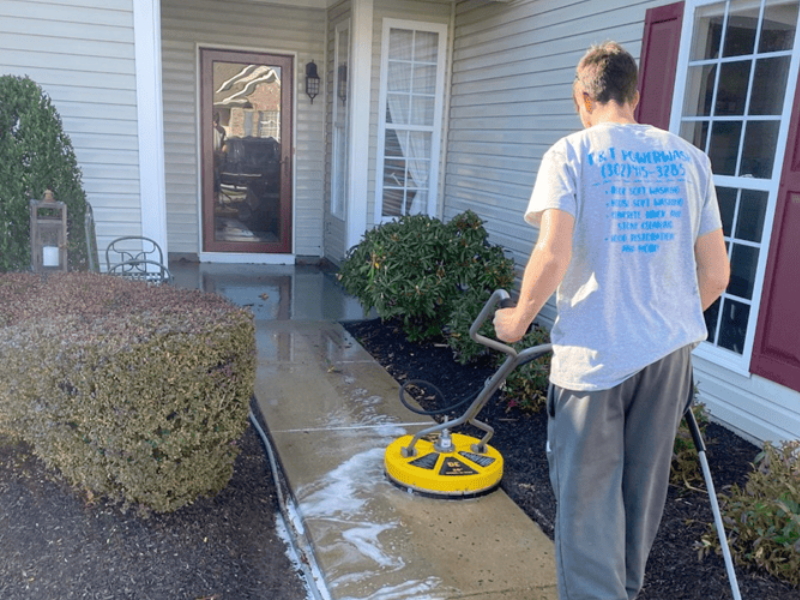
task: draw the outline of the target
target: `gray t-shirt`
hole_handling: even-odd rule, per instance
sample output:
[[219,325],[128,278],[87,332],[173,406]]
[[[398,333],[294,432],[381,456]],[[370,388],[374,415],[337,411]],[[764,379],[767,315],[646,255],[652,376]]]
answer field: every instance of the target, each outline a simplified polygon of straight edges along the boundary
[[538,226],[543,211],[554,207],[575,216],[571,263],[557,291],[557,317],[551,335],[554,346],[551,381],[560,387],[578,391],[609,390],[652,363],[682,347],[703,341],[707,336],[698,287],[694,246],[698,237],[722,227],[708,156],[677,136],[650,126],[604,123],[563,138],[549,149],[543,158],[524,220]]

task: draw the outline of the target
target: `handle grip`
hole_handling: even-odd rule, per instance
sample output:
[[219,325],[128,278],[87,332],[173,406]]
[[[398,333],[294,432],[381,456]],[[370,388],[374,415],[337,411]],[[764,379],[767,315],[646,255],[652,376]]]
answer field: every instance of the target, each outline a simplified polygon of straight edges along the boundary
[[501,352],[508,355],[517,355],[516,351],[510,346],[503,343],[497,340],[491,339],[479,334],[479,330],[489,316],[494,310],[497,305],[503,308],[512,307],[515,303],[510,297],[507,291],[500,289],[494,291],[475,320],[470,328],[469,333],[470,337],[476,342]]

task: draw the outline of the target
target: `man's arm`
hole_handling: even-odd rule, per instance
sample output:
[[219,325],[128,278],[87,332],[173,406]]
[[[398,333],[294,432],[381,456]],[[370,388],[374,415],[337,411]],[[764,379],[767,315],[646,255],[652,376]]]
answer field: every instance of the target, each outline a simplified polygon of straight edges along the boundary
[[702,307],[704,311],[708,308],[717,300],[727,287],[730,275],[730,267],[722,229],[717,229],[698,238],[695,244],[695,254],[697,265],[697,275]]
[[494,324],[498,339],[511,343],[520,340],[535,317],[557,288],[566,273],[571,257],[574,217],[565,211],[554,209],[548,209],[542,215],[539,235],[524,272],[517,307],[499,310],[495,313]]

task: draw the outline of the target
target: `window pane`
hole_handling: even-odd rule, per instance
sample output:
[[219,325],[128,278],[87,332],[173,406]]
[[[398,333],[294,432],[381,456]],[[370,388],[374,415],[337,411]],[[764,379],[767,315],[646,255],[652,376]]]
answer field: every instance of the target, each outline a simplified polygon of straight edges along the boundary
[[432,134],[427,132],[409,132],[410,148],[406,155],[415,159],[431,159],[431,152]]
[[706,149],[706,142],[709,122],[705,121],[695,121],[691,122],[682,122],[680,136],[694,145],[704,152]]
[[759,52],[768,52],[792,49],[798,15],[798,2],[770,1],[766,5],[759,46]]
[[790,56],[757,60],[753,86],[753,93],[750,100],[749,115],[781,115],[788,76]]
[[721,303],[721,299],[717,299],[704,313],[704,317],[708,333],[708,341],[712,342],[712,343],[716,341],[717,325],[720,307]]
[[736,238],[744,240],[759,243],[761,242],[767,202],[768,200],[768,192],[749,190],[742,190],[738,218],[737,216]]
[[384,189],[383,193],[382,208],[382,212],[383,216],[392,217],[401,216],[404,203],[405,192],[401,189]]
[[425,125],[429,126],[433,124],[435,104],[435,97],[425,97],[427,96],[417,97],[416,96],[412,98],[412,105],[411,124],[416,125]]
[[416,94],[434,94],[436,90],[436,81],[437,69],[435,65],[424,65],[414,64],[413,92]]
[[416,61],[432,63],[437,63],[438,47],[438,33],[417,31],[415,39],[414,58]]
[[748,300],[752,299],[752,295],[755,281],[759,250],[753,247],[734,243],[731,254],[731,271],[730,282],[727,289],[728,293]]
[[403,187],[405,184],[405,171],[406,163],[404,160],[394,159],[386,159],[384,163],[384,185],[387,186]]
[[388,93],[387,98],[386,124],[409,124],[410,116],[410,101],[411,97],[407,94]]
[[720,77],[715,107],[715,114],[722,116],[744,115],[751,65],[751,60],[738,61],[721,65]]
[[722,2],[697,8],[692,45],[691,60],[700,60],[718,57],[720,44],[724,8],[725,4]]
[[687,87],[685,97],[684,116],[710,116],[711,110],[716,70],[716,65],[702,65],[700,66],[693,66],[689,68],[687,79]]
[[741,176],[752,176],[758,178],[771,178],[774,159],[776,150],[778,133],[780,121],[751,121],[747,123],[742,155]]
[[738,190],[734,188],[718,187],[716,189],[722,222],[724,235],[730,237],[733,229],[733,224],[736,206],[737,194]]
[[413,31],[402,29],[391,29],[389,43],[389,56],[393,59],[411,61],[412,57]]
[[414,214],[427,213],[428,191],[424,189],[419,190],[409,190],[407,196],[408,206],[409,204],[408,210],[409,214]]
[[711,137],[709,145],[708,154],[711,160],[713,172],[718,175],[734,175],[735,173],[742,126],[742,121],[720,121],[713,123]]
[[385,134],[384,155],[387,157],[404,157],[403,148],[407,142],[408,132],[398,132],[392,129],[386,129]]
[[412,88],[412,64],[408,62],[403,62],[391,60],[388,62],[387,83],[387,90],[390,92],[402,92],[409,93]]
[[423,188],[427,187],[428,183],[430,167],[430,161],[411,161],[409,168],[410,180],[408,185],[419,188]]
[[731,2],[730,11],[725,38],[723,56],[753,54],[755,46],[755,38],[758,24],[759,6],[750,0],[735,0]]
[[718,345],[741,354],[743,353],[746,332],[750,309],[749,305],[726,298],[723,304],[722,316],[718,338]]

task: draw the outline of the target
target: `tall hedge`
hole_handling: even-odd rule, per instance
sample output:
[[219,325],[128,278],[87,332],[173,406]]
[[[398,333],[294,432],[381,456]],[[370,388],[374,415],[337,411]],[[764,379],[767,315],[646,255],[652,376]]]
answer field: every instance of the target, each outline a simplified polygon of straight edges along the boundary
[[25,270],[30,268],[30,215],[29,203],[31,199],[42,200],[46,189],[52,189],[56,199],[66,203],[68,218],[68,242],[69,264],[71,269],[85,269],[87,262],[84,226],[85,196],[81,181],[81,175],[70,139],[64,132],[60,116],[46,93],[30,77],[0,76],[0,272]]

